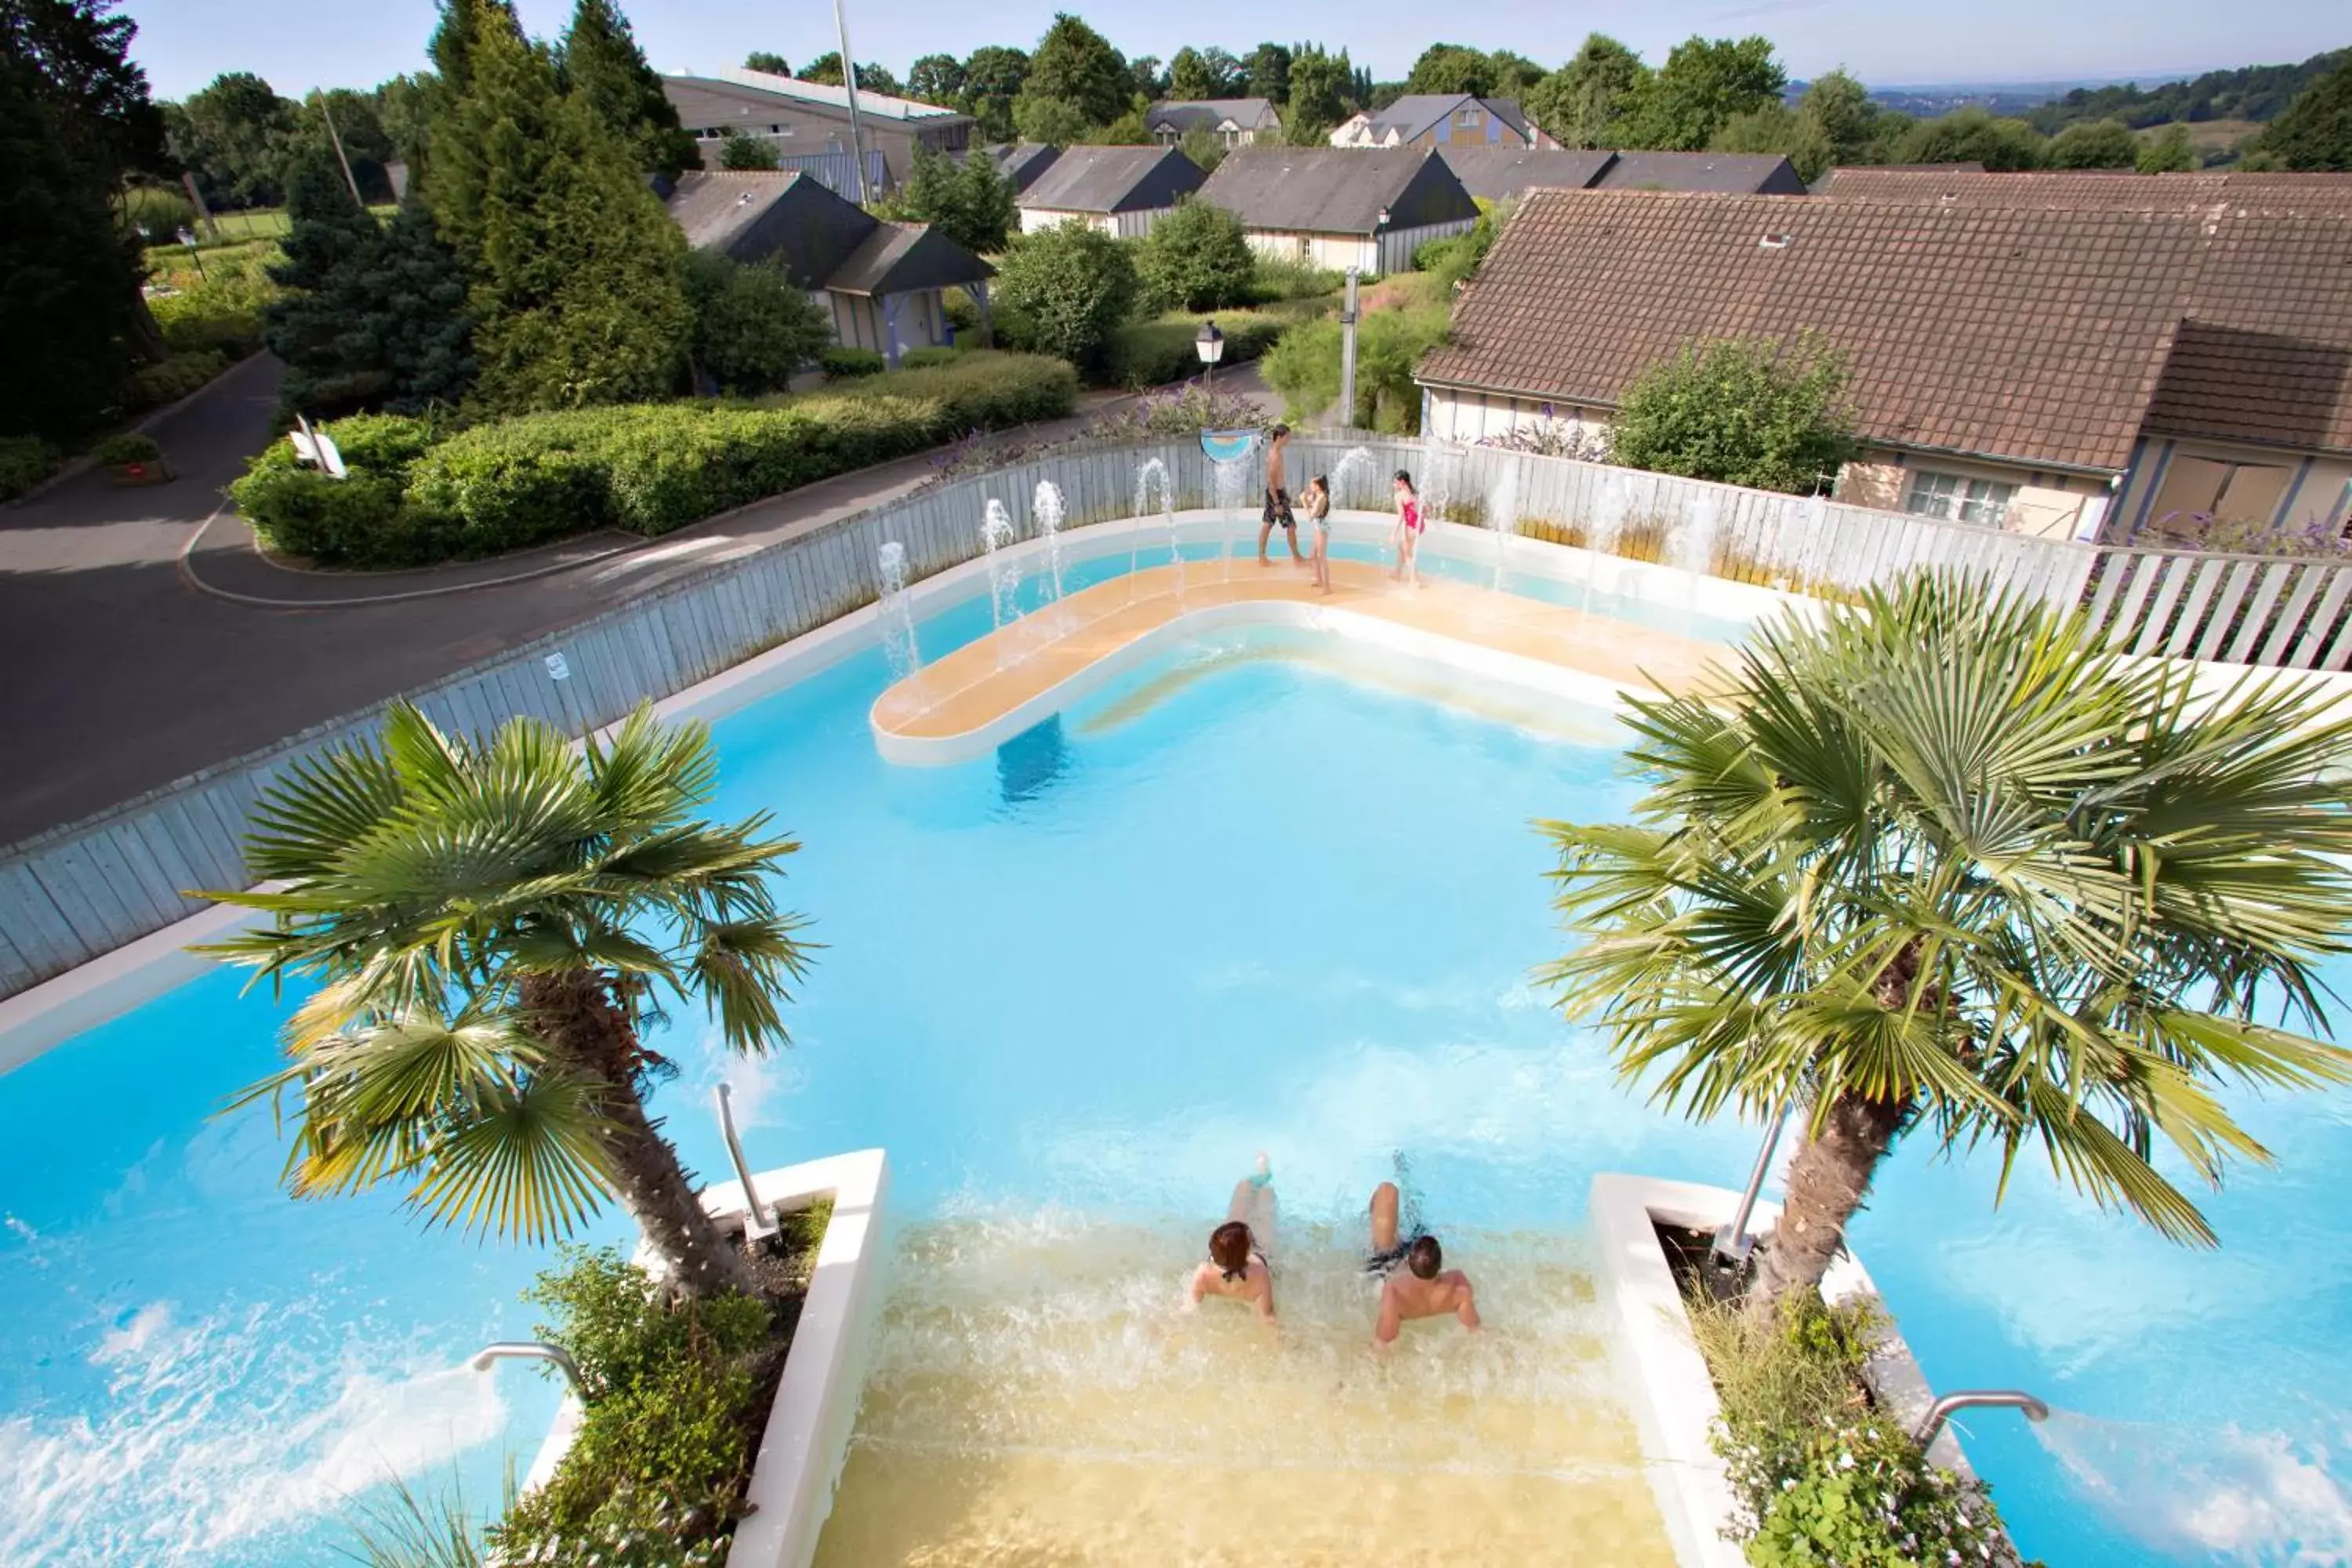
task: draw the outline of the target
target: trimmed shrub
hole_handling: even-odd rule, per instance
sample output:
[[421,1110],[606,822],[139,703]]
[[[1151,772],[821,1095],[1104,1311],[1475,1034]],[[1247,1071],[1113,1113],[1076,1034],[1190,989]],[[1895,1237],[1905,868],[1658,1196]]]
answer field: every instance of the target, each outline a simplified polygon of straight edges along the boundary
[[1271,347],[1288,323],[1269,312],[1233,311],[1201,315],[1175,314],[1123,327],[1113,336],[1108,361],[1109,378],[1118,385],[1139,390],[1196,376],[1202,369],[1194,343],[1203,321],[1213,320],[1226,338],[1221,365],[1233,365],[1256,359]]
[[217,350],[206,350],[173,354],[163,362],[140,367],[126,379],[121,395],[122,406],[129,412],[139,412],[173,403],[194,393],[230,367],[230,356]]
[[961,351],[952,346],[936,346],[918,349],[903,353],[900,357],[901,369],[921,369],[954,363]]
[[57,448],[37,437],[26,436],[0,437],[0,501],[12,500],[40,483],[60,465],[63,457]]
[[818,363],[829,380],[846,380],[881,374],[888,368],[886,356],[879,352],[856,348],[836,346],[824,349],[818,356]]
[[152,437],[139,432],[124,432],[111,437],[99,443],[92,450],[93,461],[105,466],[152,462],[163,457],[162,447]]
[[428,421],[394,416],[355,416],[318,427],[333,440],[351,477],[340,481],[298,462],[289,441],[277,441],[254,459],[247,474],[229,486],[232,500],[265,543],[273,549],[330,567],[389,568],[424,564],[462,552],[450,521],[420,510],[404,500],[411,466],[434,445],[435,430]]

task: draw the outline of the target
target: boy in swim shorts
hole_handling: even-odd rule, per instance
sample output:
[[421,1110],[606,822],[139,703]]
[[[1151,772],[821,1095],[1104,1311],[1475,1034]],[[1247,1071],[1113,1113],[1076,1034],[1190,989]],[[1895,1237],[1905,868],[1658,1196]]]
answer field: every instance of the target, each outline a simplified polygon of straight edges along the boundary
[[1271,565],[1266,551],[1273,528],[1279,526],[1284,530],[1294,561],[1304,563],[1297,537],[1296,521],[1286,486],[1286,448],[1290,431],[1286,424],[1276,424],[1272,429],[1267,448],[1265,492],[1257,557],[1260,566]]

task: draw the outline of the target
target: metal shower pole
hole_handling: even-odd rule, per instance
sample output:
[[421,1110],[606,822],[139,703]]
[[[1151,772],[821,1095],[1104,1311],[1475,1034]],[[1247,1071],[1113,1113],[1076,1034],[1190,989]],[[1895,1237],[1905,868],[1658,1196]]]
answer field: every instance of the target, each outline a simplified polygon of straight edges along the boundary
[[845,21],[845,0],[835,0],[837,33],[850,128],[852,169],[848,200],[860,205],[866,198],[866,173],[864,164],[861,123],[856,100],[856,68]]

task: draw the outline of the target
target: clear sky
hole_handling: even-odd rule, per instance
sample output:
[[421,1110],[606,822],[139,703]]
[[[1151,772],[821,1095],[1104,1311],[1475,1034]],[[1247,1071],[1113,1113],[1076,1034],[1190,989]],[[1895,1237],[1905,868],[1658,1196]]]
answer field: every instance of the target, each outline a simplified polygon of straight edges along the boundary
[[[1615,34],[1654,63],[1681,37],[1761,32],[1775,40],[1790,73],[1802,79],[1842,64],[1873,84],[2161,76],[2223,66],[2294,61],[2352,42],[2352,9],[2342,0],[1979,0],[1927,5],[1914,0],[1601,0],[1572,9],[1553,0],[1495,0],[1457,9],[1417,0],[1295,0],[1279,7],[1244,0],[1055,0],[977,5],[948,0],[847,0],[855,54],[903,74],[912,58],[933,51],[964,55],[985,42],[1031,47],[1058,8],[1076,10],[1130,58],[1220,43],[1239,54],[1265,37],[1345,47],[1379,79],[1399,79],[1423,47],[1439,38],[1490,48],[1508,47],[1550,66],[1568,57],[1591,29]],[[289,97],[314,85],[363,87],[421,66],[436,10],[432,0],[130,0],[121,7],[141,24],[134,52],[160,98],[182,98],[225,70],[253,69]],[[737,65],[753,48],[776,51],[796,65],[836,47],[826,0],[623,0],[652,63],[666,72]],[[524,25],[536,35],[560,32],[572,0],[519,0]]]

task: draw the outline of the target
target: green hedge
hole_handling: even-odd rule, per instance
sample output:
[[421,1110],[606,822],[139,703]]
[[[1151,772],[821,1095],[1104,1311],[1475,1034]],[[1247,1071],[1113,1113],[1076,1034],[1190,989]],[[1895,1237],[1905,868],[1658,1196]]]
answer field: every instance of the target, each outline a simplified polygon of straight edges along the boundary
[[297,467],[287,442],[266,451],[231,490],[241,511],[271,546],[329,565],[379,568],[491,554],[609,526],[656,535],[806,484],[925,449],[975,429],[996,429],[1067,415],[1076,403],[1076,373],[1060,361],[1000,353],[966,353],[949,364],[860,379],[844,386],[750,404],[686,402],[546,413],[483,425],[438,440],[425,422],[377,415],[337,421],[329,427],[352,475],[341,482]]
[[1139,390],[1196,376],[1202,369],[1195,343],[1202,321],[1213,321],[1226,339],[1220,367],[1251,362],[1265,353],[1291,320],[1286,316],[1267,311],[1234,310],[1199,314],[1175,313],[1121,328],[1114,336],[1109,357],[1110,376],[1115,384]]
[[850,347],[836,346],[824,350],[818,356],[819,364],[827,378],[833,380],[850,380],[882,374],[887,369],[887,363],[884,354],[877,351]]
[[0,437],[0,501],[10,500],[34,488],[48,477],[63,462],[62,453],[43,439],[31,436]]

